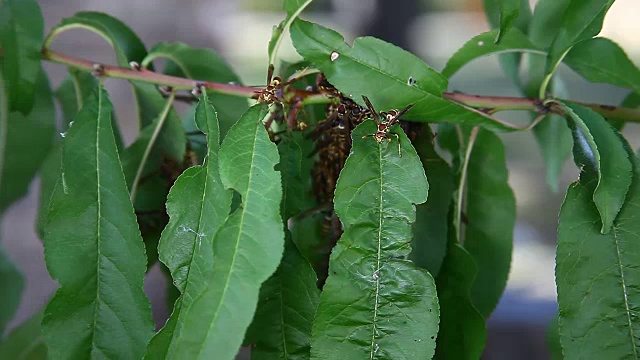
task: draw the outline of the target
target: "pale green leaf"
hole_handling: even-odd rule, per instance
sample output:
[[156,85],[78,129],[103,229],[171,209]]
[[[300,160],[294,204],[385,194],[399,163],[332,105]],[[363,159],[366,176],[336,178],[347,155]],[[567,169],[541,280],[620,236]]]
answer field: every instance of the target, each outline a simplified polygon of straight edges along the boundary
[[42,327],[51,358],[86,358],[90,357],[123,358],[141,358],[146,344],[152,334],[153,324],[149,303],[143,291],[143,283],[146,266],[144,248],[119,161],[111,124],[112,107],[107,94],[102,88],[87,100],[65,136],[63,147],[63,169],[61,185],[55,188],[44,227],[45,256],[49,273],[61,286],[46,307]]
[[486,32],[476,36],[463,45],[449,60],[442,71],[442,74],[447,77],[451,77],[456,72],[465,65],[478,58],[494,54],[499,54],[511,52],[531,52],[544,54],[528,40],[527,36],[516,28],[512,28],[507,32],[503,34],[501,42],[497,44],[493,43],[493,40],[496,36],[497,30]]
[[[392,136],[391,146],[377,144],[372,138],[361,138],[375,132],[376,127],[374,121],[365,121],[352,132],[353,147],[339,178],[335,193],[335,209],[345,230],[331,255],[329,276],[324,286],[312,331],[312,359],[358,359],[362,358],[399,359],[429,359],[433,356],[438,328],[439,309],[434,280],[428,272],[404,258],[411,250],[411,225],[415,220],[415,205],[427,201],[428,184],[418,156],[403,131],[397,126],[391,129],[399,138]],[[402,156],[398,155],[397,141],[401,142]]]
[[241,202],[215,234],[213,243],[214,267],[205,290],[194,301],[186,313],[180,339],[176,345],[175,358],[184,359],[233,359],[241,345],[245,332],[253,317],[261,284],[271,276],[280,262],[284,243],[283,222],[279,212],[282,193],[280,175],[274,168],[279,159],[276,147],[270,140],[261,121],[267,116],[266,106],[257,105],[250,108],[230,130],[223,142],[219,154],[220,176],[225,188],[233,188],[241,196]]

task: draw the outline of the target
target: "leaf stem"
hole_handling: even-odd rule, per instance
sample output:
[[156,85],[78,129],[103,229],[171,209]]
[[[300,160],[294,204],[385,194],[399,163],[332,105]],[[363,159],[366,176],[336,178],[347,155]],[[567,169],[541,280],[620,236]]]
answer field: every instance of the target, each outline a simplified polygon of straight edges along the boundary
[[[464,245],[464,240],[462,236],[461,223],[463,208],[462,209],[465,196],[467,173],[469,163],[472,150],[480,128],[476,125],[471,131],[462,164],[460,169],[461,173],[457,193],[458,197],[456,203],[454,223],[454,228],[457,233],[457,238],[460,245]],[[461,145],[463,145],[463,139],[461,139]]]
[[175,91],[172,91],[169,97],[166,102],[165,106],[157,121],[156,127],[155,127],[151,137],[146,147],[137,170],[134,180],[132,184],[130,198],[132,203],[134,203],[139,183],[148,158],[151,151],[154,145],[166,119],[172,107],[175,97]]
[[[256,99],[258,95],[257,88],[239,85],[195,80],[167,75],[144,69],[136,70],[107,65],[77,58],[56,52],[47,48],[43,48],[42,53],[43,59],[52,62],[62,64],[88,72],[94,72],[97,66],[100,70],[100,76],[107,78],[116,78],[167,86],[175,90],[191,90],[199,86],[203,86],[213,93]],[[549,107],[544,106],[542,100],[516,97],[507,97],[472,95],[455,92],[444,92],[443,98],[471,108],[477,109],[492,114],[496,112],[508,110],[524,110],[539,113],[546,113],[550,111],[559,114],[564,114],[562,109],[553,105]],[[608,119],[616,119],[628,122],[640,123],[640,109],[636,109],[607,105],[575,102],[591,109]],[[286,87],[285,92],[285,100],[290,101],[300,100],[306,105],[327,103],[333,101],[323,94],[315,91],[308,91]]]

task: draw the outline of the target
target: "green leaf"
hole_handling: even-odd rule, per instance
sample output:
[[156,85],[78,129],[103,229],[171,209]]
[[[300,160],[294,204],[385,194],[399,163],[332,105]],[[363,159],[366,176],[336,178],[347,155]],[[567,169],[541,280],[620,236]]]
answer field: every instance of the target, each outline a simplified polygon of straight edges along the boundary
[[40,360],[47,359],[47,348],[41,333],[41,326],[42,312],[39,311],[12,331],[3,342],[0,342],[0,353],[4,358],[14,360]]
[[230,130],[223,142],[219,154],[220,176],[225,188],[234,188],[242,198],[240,206],[232,212],[216,233],[213,241],[214,267],[205,290],[194,301],[185,315],[182,336],[176,345],[175,357],[189,359],[233,359],[241,345],[245,332],[253,317],[261,284],[271,276],[278,266],[283,250],[283,222],[279,212],[282,193],[280,175],[273,167],[279,162],[276,146],[271,142],[261,121],[267,116],[266,106],[257,105],[250,108]]
[[480,129],[471,152],[466,177],[466,217],[468,221],[464,227],[461,243],[475,261],[478,268],[478,273],[471,290],[472,303],[487,320],[495,308],[505,288],[510,268],[513,243],[513,232],[515,224],[515,198],[509,185],[504,146],[499,137],[492,132]]
[[[225,83],[230,82],[241,84],[240,80],[231,67],[222,57],[210,49],[193,48],[183,43],[162,43],[156,44],[142,62],[142,66],[147,66],[157,59],[164,59],[169,61],[169,66],[165,66],[165,73],[178,76],[185,76],[192,79]],[[248,107],[247,100],[236,96],[216,94],[210,100],[217,111],[221,130],[221,136],[224,137],[228,130],[237,120]]]
[[146,358],[165,358],[174,350],[173,346],[179,341],[186,311],[197,296],[204,290],[213,269],[214,255],[212,251],[212,245],[214,234],[229,214],[231,202],[231,192],[222,187],[218,167],[219,161],[218,154],[220,139],[219,127],[216,113],[204,92],[195,111],[195,121],[199,129],[207,136],[208,150],[207,156],[203,165],[189,168],[180,176],[171,189],[167,201],[167,209],[170,219],[162,234],[158,245],[159,257],[171,272],[174,284],[182,294],[175,305],[171,317],[165,326],[151,341],[147,350]]
[[19,305],[24,285],[24,280],[20,271],[13,263],[6,252],[1,242],[0,245],[0,282],[3,288],[1,293],[0,291],[0,341],[8,324],[12,319]]
[[44,27],[44,20],[38,3],[34,0],[2,0],[0,7],[0,41],[2,53],[2,59],[1,63],[6,83],[6,87],[9,94],[9,110],[21,112],[24,116],[30,113],[35,100],[41,70],[41,50]]
[[426,175],[429,180],[430,193],[426,203],[416,206],[416,221],[413,226],[414,238],[412,245],[413,249],[410,256],[411,260],[421,267],[429,271],[432,276],[437,277],[446,254],[447,248],[448,224],[447,220],[453,193],[453,174],[448,164],[435,152],[433,135],[430,128],[426,125],[423,130],[426,136],[419,136],[414,145],[424,168]]
[[436,280],[441,315],[440,330],[438,334],[435,359],[467,359],[471,360],[480,359],[484,348],[487,333],[484,318],[473,305],[471,301],[470,292],[477,272],[477,268],[472,257],[457,242],[453,236],[453,241],[450,242],[448,252],[439,275]]
[[282,209],[286,237],[283,258],[277,270],[262,286],[254,320],[247,333],[246,337],[252,345],[252,359],[310,359],[311,328],[318,302],[320,292],[316,285],[317,277],[310,263],[305,259],[292,240],[291,235],[286,228],[287,220],[293,215],[298,213],[303,209],[304,185],[302,175],[302,151],[298,142],[302,140],[293,136],[282,141],[278,145],[283,192]]
[[493,30],[476,36],[463,45],[448,61],[441,73],[446,77],[450,77],[465,65],[475,59],[488,55],[512,52],[531,52],[545,54],[529,41],[526,35],[516,28],[512,28],[502,36],[502,41],[497,44],[492,42],[499,30]]
[[[640,109],[640,94],[631,92],[623,100],[620,106],[635,109]],[[624,128],[627,119],[623,117],[618,118],[608,118],[607,120],[611,123],[614,128],[620,132]]]
[[574,140],[574,160],[577,166],[595,174],[597,178],[597,185],[593,192],[593,200],[600,214],[602,222],[601,232],[605,234],[609,232],[618,213],[625,202],[625,198],[632,182],[632,164],[629,158],[623,142],[615,129],[600,115],[590,109],[577,104],[565,103],[563,107],[572,127]]
[[376,140],[361,137],[374,133],[377,125],[372,121],[366,121],[352,131],[353,147],[339,178],[335,193],[335,209],[345,230],[331,255],[329,276],[324,286],[312,332],[312,358],[317,359],[348,359],[371,358],[402,359],[431,358],[435,349],[439,309],[434,280],[429,273],[404,258],[411,250],[411,223],[415,221],[415,205],[427,201],[428,184],[420,160],[405,134],[397,125],[391,131],[397,131],[402,150],[402,157],[398,155],[397,140],[394,136],[390,146],[376,144]]
[[[131,60],[140,63],[147,54],[144,44],[130,28],[119,20],[106,14],[98,12],[78,12],[74,16],[65,19],[51,31],[45,40],[45,47],[49,47],[53,40],[66,31],[76,29],[84,29],[95,33],[107,41],[114,49],[118,65],[122,67],[129,67]],[[154,85],[137,82],[130,82],[132,86],[138,109],[140,128],[147,126],[161,113],[164,102],[161,95],[157,90]]]
[[92,356],[115,358],[141,358],[154,327],[149,304],[142,289],[146,266],[144,248],[119,161],[111,126],[112,107],[105,90],[101,89],[87,100],[64,139],[62,185],[55,188],[45,224],[44,238],[47,267],[51,275],[61,285],[47,306],[42,325],[51,358],[86,358]]
[[[33,178],[50,151],[54,138],[56,113],[48,80],[44,71],[40,71],[36,88],[36,93],[31,111],[26,116],[19,112],[6,112],[6,106],[0,104],[0,215],[15,201],[27,194],[28,188]],[[4,103],[7,99],[4,93],[0,95],[0,102]],[[3,86],[0,84],[0,91],[4,92]]]
[[628,57],[622,48],[614,42],[605,38],[595,38],[580,42],[571,48],[564,61],[569,67],[588,80],[597,83],[606,83],[630,89],[636,93],[640,93],[640,70]]
[[313,0],[283,0],[283,8],[287,14],[286,18],[278,25],[273,27],[271,38],[268,45],[268,50],[269,64],[274,66],[276,55],[285,33],[290,28],[291,24],[312,1]]
[[583,171],[579,181],[570,186],[560,213],[556,262],[556,281],[558,290],[560,337],[565,359],[637,359],[640,352],[640,323],[637,319],[640,300],[640,272],[638,268],[640,261],[640,213],[637,205],[640,200],[640,174],[638,161],[631,152],[634,164],[633,183],[627,195],[627,199],[614,222],[611,231],[606,234],[601,234],[600,215],[592,199],[592,194],[598,183],[597,175],[590,171]]
[[413,107],[404,118],[419,121],[464,123],[471,123],[503,130],[516,130],[513,126],[487,117],[484,113],[467,108],[442,98],[442,93],[447,89],[447,79],[431,68],[416,56],[398,47],[373,37],[362,37],[355,40],[353,46],[348,45],[340,34],[322,26],[296,19],[291,28],[291,37],[297,52],[323,72],[334,86],[357,102],[361,102],[360,95],[367,95],[376,107],[381,109],[402,108],[412,102]]
[[551,360],[562,360],[564,359],[562,347],[560,342],[559,327],[559,318],[557,313],[552,320],[548,324],[546,331],[545,341],[548,349],[551,356]]
[[483,0],[485,11],[493,28],[498,28],[498,32],[494,36],[494,43],[498,44],[503,40],[503,36],[511,29],[520,13],[521,1],[519,0]]
[[[570,0],[564,11],[560,28],[551,44],[547,58],[547,63],[545,72],[549,76],[554,72],[557,66],[570,48],[581,41],[589,39],[597,35],[601,30],[605,15],[615,0]],[[551,29],[545,29],[548,33]]]

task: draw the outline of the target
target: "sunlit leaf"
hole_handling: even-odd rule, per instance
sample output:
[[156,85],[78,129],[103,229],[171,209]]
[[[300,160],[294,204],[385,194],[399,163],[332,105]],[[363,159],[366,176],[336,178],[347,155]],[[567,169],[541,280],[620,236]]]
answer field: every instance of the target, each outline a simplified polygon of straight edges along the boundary
[[220,139],[218,120],[214,109],[204,92],[199,102],[195,114],[195,121],[201,131],[207,135],[208,153],[203,165],[189,168],[180,176],[173,186],[167,199],[167,209],[170,219],[160,238],[158,249],[160,260],[170,269],[174,284],[183,293],[175,305],[171,317],[165,326],[152,340],[148,347],[146,358],[164,358],[170,354],[181,335],[181,329],[184,319],[184,314],[195,298],[204,290],[213,269],[213,260],[212,243],[214,235],[229,213],[231,201],[231,192],[222,187],[218,167],[219,162],[218,155]]
[[241,345],[245,332],[253,317],[261,284],[276,270],[282,255],[284,241],[282,219],[279,213],[282,192],[280,174],[273,169],[279,160],[276,146],[270,140],[261,121],[267,114],[265,106],[257,105],[250,108],[230,130],[223,142],[219,154],[220,176],[225,188],[233,188],[241,196],[241,203],[230,215],[216,233],[213,242],[214,267],[205,289],[194,301],[185,315],[181,336],[176,345],[175,358],[198,359],[202,358],[233,359]]
[[[411,250],[411,223],[415,221],[415,204],[426,202],[428,184],[418,156],[403,131],[397,126],[391,129],[398,132],[399,139],[392,135],[391,146],[377,144],[373,139],[361,137],[375,132],[376,127],[374,121],[366,121],[352,132],[353,147],[339,178],[335,193],[335,209],[344,227],[344,233],[331,254],[330,273],[322,293],[312,332],[312,358],[317,359],[344,359],[371,358],[402,359],[431,358],[435,349],[439,309],[434,280],[429,273],[404,258]],[[402,142],[401,157],[398,153],[398,141]]]
[[41,50],[44,27],[44,20],[38,3],[34,0],[2,0],[0,7],[0,28],[1,60],[0,64],[5,78],[6,88],[10,95],[8,107],[10,111],[17,111],[25,115],[30,113],[35,100],[41,70]]
[[502,35],[501,43],[496,44],[492,42],[496,36],[497,30],[486,32],[476,36],[463,45],[448,61],[441,73],[446,77],[450,77],[461,68],[473,60],[488,55],[505,53],[510,52],[531,52],[544,54],[528,40],[527,36],[514,27]]
[[64,138],[62,186],[55,187],[44,228],[45,255],[49,272],[61,286],[46,307],[43,322],[43,333],[52,358],[86,358],[93,355],[114,358],[141,358],[154,327],[149,304],[142,289],[146,265],[144,249],[119,161],[111,126],[112,107],[105,91],[100,89],[87,100]]
[[632,182],[632,164],[629,158],[623,142],[617,132],[602,116],[583,106],[571,103],[565,103],[564,109],[570,121],[574,140],[574,158],[576,165],[596,174],[597,184],[593,192],[593,200],[600,214],[602,222],[601,230],[603,234],[609,232],[615,219],[624,203],[627,192]]
[[611,231],[606,234],[601,233],[600,215],[591,197],[598,183],[597,173],[586,169],[581,173],[580,180],[570,186],[560,213],[556,262],[556,279],[559,307],[559,332],[565,359],[636,359],[640,351],[640,323],[637,319],[640,300],[640,213],[638,206],[640,199],[640,164],[633,154],[629,154],[634,161],[633,183],[627,195],[627,199],[613,223]]
[[0,353],[4,358],[14,360],[42,360],[47,359],[47,348],[41,333],[41,328],[42,312],[39,311],[12,331],[4,340],[0,342]]
[[403,108],[410,103],[414,104],[413,108],[406,114],[405,118],[418,121],[464,123],[472,123],[503,130],[514,130],[513,126],[487,117],[484,113],[466,108],[442,98],[442,93],[447,89],[447,79],[431,68],[416,56],[398,47],[373,37],[362,37],[355,40],[353,46],[348,45],[340,34],[322,26],[296,19],[291,27],[291,37],[295,48],[306,60],[312,63],[326,75],[328,80],[342,92],[361,104],[360,96],[365,95],[369,97],[376,108],[382,109]]
[[595,38],[580,42],[571,48],[571,50],[564,59],[564,63],[589,81],[599,83],[606,83],[630,89],[640,94],[640,70],[628,57],[622,48],[614,42],[606,38]]

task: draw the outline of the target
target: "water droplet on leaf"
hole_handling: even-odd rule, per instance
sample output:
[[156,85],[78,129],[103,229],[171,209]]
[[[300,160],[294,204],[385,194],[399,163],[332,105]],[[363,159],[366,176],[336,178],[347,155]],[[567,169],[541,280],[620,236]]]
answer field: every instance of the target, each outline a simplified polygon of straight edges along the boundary
[[334,51],[333,52],[332,51],[330,55],[330,59],[333,63],[333,61],[337,60],[340,55],[338,52]]

